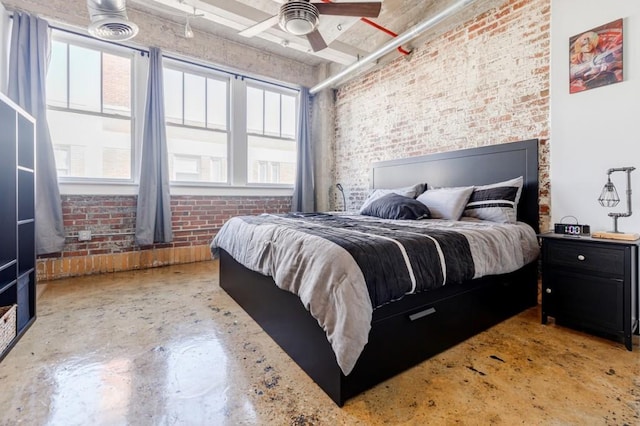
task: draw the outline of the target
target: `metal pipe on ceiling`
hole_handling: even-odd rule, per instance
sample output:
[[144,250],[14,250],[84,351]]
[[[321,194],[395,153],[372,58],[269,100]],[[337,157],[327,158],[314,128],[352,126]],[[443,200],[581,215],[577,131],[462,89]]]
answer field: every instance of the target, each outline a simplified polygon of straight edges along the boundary
[[353,73],[358,70],[375,61],[405,43],[417,37],[428,29],[477,0],[460,0],[433,16],[416,25],[404,33],[393,39],[375,51],[347,67],[345,69],[314,86],[310,90],[310,94],[314,94],[326,88],[332,87],[339,82],[343,82],[349,77],[354,77]]

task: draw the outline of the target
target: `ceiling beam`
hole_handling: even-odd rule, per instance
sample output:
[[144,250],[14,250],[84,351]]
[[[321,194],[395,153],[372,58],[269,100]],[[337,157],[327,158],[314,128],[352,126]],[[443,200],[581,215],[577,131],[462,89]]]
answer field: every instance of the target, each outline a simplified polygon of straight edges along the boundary
[[[175,0],[132,0],[132,3],[136,3],[142,6],[149,6],[150,2],[187,14],[193,13],[195,8],[199,14],[205,15],[199,19],[205,19],[238,31],[241,31],[273,15],[235,0],[189,0],[182,2]],[[328,48],[313,53],[308,41],[304,38],[286,33],[275,26],[254,36],[304,53],[317,56],[326,60],[344,65],[349,65],[357,61],[359,57],[366,56],[367,52],[341,42],[333,41]]]

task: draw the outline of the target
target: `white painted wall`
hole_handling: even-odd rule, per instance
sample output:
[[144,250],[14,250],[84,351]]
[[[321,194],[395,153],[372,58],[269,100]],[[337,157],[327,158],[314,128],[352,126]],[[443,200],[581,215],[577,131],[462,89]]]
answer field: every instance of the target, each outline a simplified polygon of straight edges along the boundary
[[[612,179],[622,199],[621,203],[614,209],[606,209],[600,206],[597,199],[606,181],[606,170],[614,167],[633,166],[639,169],[632,173],[633,205],[633,216],[619,219],[620,232],[640,232],[640,0],[579,0],[551,0],[551,11],[551,152],[550,156],[551,208],[552,223],[560,221],[563,216],[570,215],[576,216],[582,223],[590,224],[593,230],[611,230],[613,223],[606,213],[626,210],[625,194],[626,174],[620,172],[612,174]],[[624,45],[624,82],[618,83],[569,95],[569,38],[574,35],[623,17]]]

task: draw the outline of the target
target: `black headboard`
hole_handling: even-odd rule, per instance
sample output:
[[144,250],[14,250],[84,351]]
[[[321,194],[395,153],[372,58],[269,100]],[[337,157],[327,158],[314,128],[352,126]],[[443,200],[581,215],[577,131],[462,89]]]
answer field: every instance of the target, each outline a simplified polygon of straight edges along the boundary
[[434,186],[451,186],[484,185],[523,176],[524,184],[522,195],[518,207],[518,219],[531,225],[537,233],[539,229],[538,175],[538,139],[494,145],[396,160],[376,162],[372,164],[371,181],[373,188],[393,188],[406,186],[421,182],[425,182]]

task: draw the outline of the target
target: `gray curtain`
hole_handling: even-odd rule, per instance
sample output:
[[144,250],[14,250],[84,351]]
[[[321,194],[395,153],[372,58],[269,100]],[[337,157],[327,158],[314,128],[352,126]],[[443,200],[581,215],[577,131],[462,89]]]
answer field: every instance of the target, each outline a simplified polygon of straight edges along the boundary
[[297,168],[292,201],[292,212],[311,212],[315,211],[315,191],[314,182],[313,159],[310,134],[310,97],[308,88],[302,88],[300,94],[300,104],[298,133]]
[[37,254],[53,253],[62,251],[65,242],[63,217],[53,148],[46,116],[46,74],[50,53],[50,31],[47,21],[22,12],[14,12],[10,46],[8,89],[8,96],[36,119],[36,192],[35,209],[36,231],[35,237]]
[[164,103],[162,60],[161,51],[157,48],[151,48],[149,52],[149,70],[144,120],[138,200],[137,205],[135,238],[138,245],[149,245],[155,243],[162,243],[171,242],[173,238],[171,224],[170,193]]

